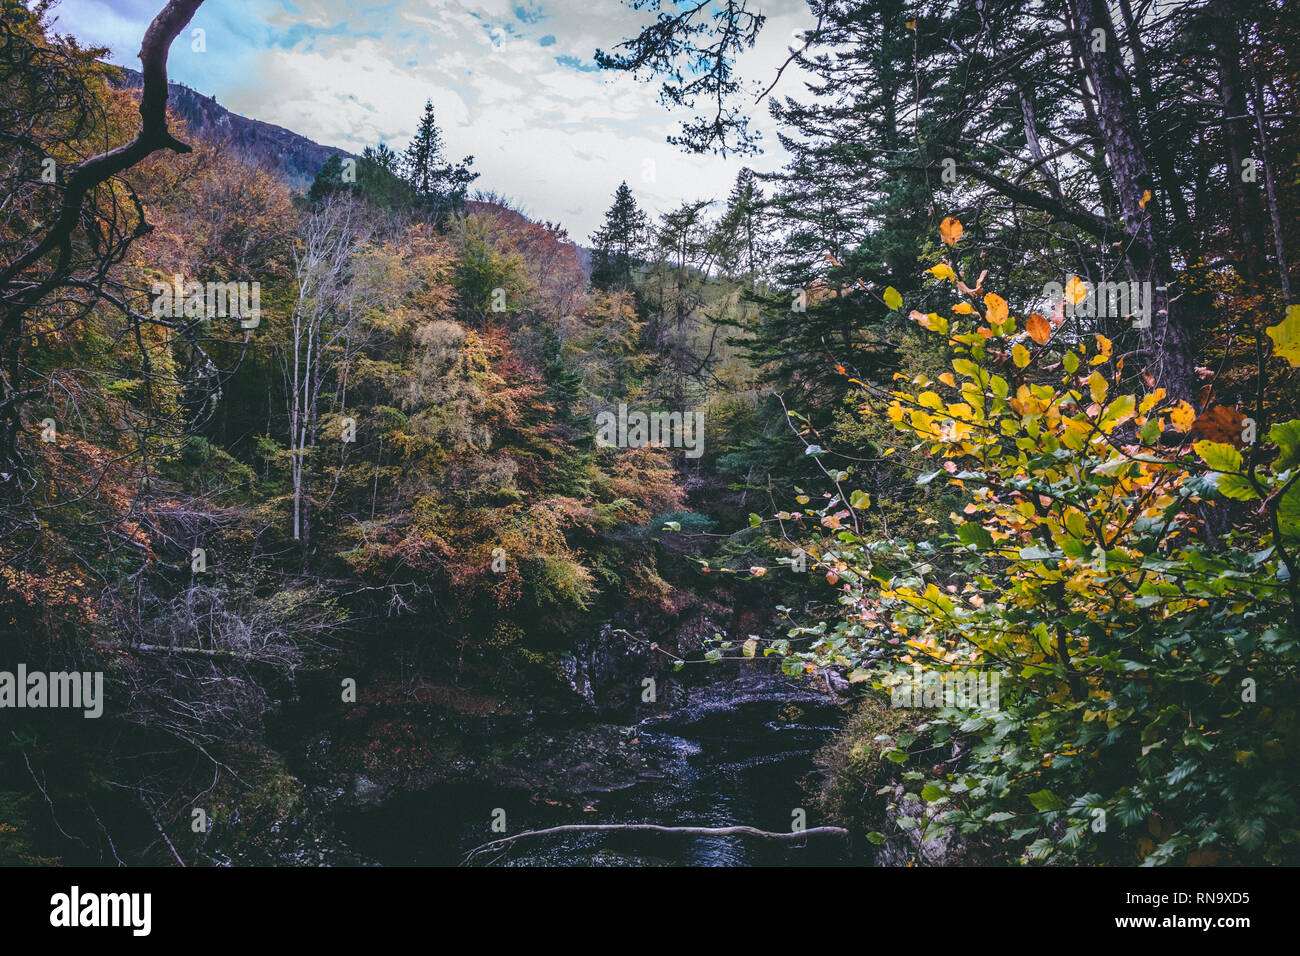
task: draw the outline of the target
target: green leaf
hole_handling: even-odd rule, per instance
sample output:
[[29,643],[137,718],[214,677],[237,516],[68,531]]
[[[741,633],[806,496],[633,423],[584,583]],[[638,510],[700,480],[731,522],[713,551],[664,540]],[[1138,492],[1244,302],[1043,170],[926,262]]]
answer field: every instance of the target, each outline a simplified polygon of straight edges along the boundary
[[1133,413],[1135,406],[1135,398],[1131,394],[1121,396],[1113,400],[1106,408],[1100,420],[1100,424],[1106,424],[1123,418]]
[[1238,500],[1250,500],[1259,497],[1258,493],[1245,476],[1233,474],[1228,474],[1221,476],[1218,485],[1218,490],[1224,496]]
[[1194,444],[1194,449],[1210,468],[1216,471],[1226,473],[1239,473],[1242,468],[1243,459],[1241,454],[1231,444],[1201,441]]
[[883,294],[883,298],[886,305],[892,310],[897,311],[901,306],[903,301],[901,296],[894,287],[890,286],[885,289]]
[[921,796],[926,802],[933,803],[947,796],[945,789],[937,784],[931,782],[921,789]]
[[1028,546],[1021,549],[1018,556],[1023,560],[1045,560],[1050,559],[1056,556],[1054,552],[1045,549],[1039,546]]
[[1268,438],[1280,448],[1281,454],[1273,466],[1275,470],[1283,470],[1288,469],[1300,463],[1300,419],[1273,425],[1269,432]]
[[854,490],[850,497],[850,504],[853,509],[863,510],[869,508],[871,503],[870,495],[860,490]]
[[885,841],[885,836],[881,833],[877,831],[870,831],[866,836],[867,841],[875,845],[882,845]]
[[1065,807],[1065,802],[1048,790],[1044,789],[1028,795],[1032,804],[1037,810],[1044,811],[1050,811],[1059,810]]
[[755,656],[758,644],[758,639],[753,636],[746,640],[742,646],[743,655],[747,658],[752,658]]
[[1300,538],[1300,485],[1295,485],[1283,494],[1277,506],[1277,513],[1279,525],[1283,538],[1288,542]]
[[1050,655],[1052,652],[1052,648],[1049,631],[1045,623],[1040,622],[1033,630],[1033,634],[1044,653]]
[[758,527],[761,525],[762,521],[761,517],[755,513],[749,513],[749,527]]
[[982,525],[972,522],[967,522],[957,528],[957,538],[967,545],[972,545],[981,550],[990,550],[995,546],[992,536]]

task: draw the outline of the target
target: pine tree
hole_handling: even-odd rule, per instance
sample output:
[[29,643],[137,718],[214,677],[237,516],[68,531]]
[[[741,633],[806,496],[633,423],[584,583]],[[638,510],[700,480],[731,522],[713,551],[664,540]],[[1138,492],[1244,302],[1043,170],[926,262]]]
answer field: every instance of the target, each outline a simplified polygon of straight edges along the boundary
[[467,156],[459,163],[453,165],[446,162],[443,153],[443,135],[437,124],[432,101],[427,101],[416,131],[403,157],[402,164],[405,179],[417,196],[429,205],[438,219],[462,209],[470,185],[479,175],[471,171],[473,156]]
[[632,285],[634,270],[643,264],[651,236],[648,216],[639,208],[627,182],[622,182],[616,191],[612,207],[606,212],[604,225],[593,235],[593,270],[591,279],[594,286],[605,289],[628,288]]
[[403,159],[405,177],[417,194],[423,196],[430,195],[438,179],[438,170],[443,164],[441,132],[437,125],[433,105],[430,99],[426,104],[415,135],[408,146]]
[[384,209],[392,209],[414,204],[416,196],[410,186],[400,175],[400,157],[383,142],[376,147],[366,147],[357,163],[357,191],[377,207]]
[[714,258],[722,273],[729,276],[746,276],[754,279],[764,271],[767,257],[765,230],[764,194],[757,184],[755,173],[748,166],[740,171],[728,197],[725,210],[714,231],[711,243]]
[[342,171],[343,165],[339,156],[336,152],[330,156],[323,165],[314,180],[307,194],[309,200],[314,203],[319,202],[343,187]]

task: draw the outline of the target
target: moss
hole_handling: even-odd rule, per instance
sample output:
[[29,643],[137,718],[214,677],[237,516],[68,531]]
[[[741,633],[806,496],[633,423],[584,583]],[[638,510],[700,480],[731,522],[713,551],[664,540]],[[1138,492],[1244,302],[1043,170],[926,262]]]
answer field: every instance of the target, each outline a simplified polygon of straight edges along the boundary
[[[861,702],[845,728],[817,754],[816,761],[824,772],[823,783],[816,797],[823,813],[851,829],[864,832],[878,827],[883,821],[887,798],[877,795],[876,790],[897,780],[899,765],[884,758],[883,753],[895,747],[891,739],[924,721],[924,716],[916,711],[890,707],[888,701],[876,696],[869,696]],[[887,740],[876,740],[887,735]]]
[[25,866],[59,865],[60,859],[35,855],[30,840],[33,833],[33,827],[29,819],[30,797],[7,791],[0,791],[0,867]]

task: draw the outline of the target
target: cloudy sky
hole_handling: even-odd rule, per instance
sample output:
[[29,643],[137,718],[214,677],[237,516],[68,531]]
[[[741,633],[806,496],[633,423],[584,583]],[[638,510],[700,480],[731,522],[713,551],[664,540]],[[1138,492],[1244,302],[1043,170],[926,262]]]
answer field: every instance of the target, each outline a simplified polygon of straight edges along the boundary
[[[207,0],[171,50],[168,75],[241,114],[283,126],[321,143],[356,151],[382,140],[399,151],[407,144],[426,99],[432,99],[453,160],[471,153],[482,176],[476,185],[508,196],[536,218],[561,222],[580,243],[598,226],[619,182],[626,179],[644,208],[657,214],[687,199],[724,197],[743,163],[762,169],[779,168],[782,158],[765,105],[756,110],[757,127],[764,133],[765,153],[745,159],[687,155],[664,142],[681,120],[656,102],[656,85],[593,69],[592,51],[612,48],[648,18],[613,0],[296,0]],[[112,62],[139,68],[137,53],[143,32],[163,0],[61,0],[56,30],[110,49]],[[761,5],[770,17],[757,46],[740,61],[743,76],[769,82],[787,55],[795,31],[813,26],[803,0],[769,0]],[[799,77],[787,71],[778,93],[802,94]],[[196,53],[192,30],[203,29],[206,51]]]

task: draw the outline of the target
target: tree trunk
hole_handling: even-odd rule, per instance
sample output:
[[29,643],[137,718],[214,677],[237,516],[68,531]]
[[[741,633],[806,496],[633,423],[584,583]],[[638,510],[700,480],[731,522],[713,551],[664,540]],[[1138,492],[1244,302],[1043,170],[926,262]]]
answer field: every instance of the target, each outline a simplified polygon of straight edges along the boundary
[[1078,36],[1083,61],[1097,100],[1097,120],[1124,222],[1128,271],[1131,279],[1142,284],[1142,294],[1150,297],[1151,319],[1148,327],[1139,331],[1146,354],[1146,370],[1171,398],[1196,402],[1196,385],[1192,331],[1186,317],[1179,313],[1176,300],[1168,294],[1174,276],[1169,256],[1167,239],[1158,206],[1143,197],[1156,185],[1138,133],[1140,121],[1119,54],[1118,39],[1105,0],[1067,0]]

